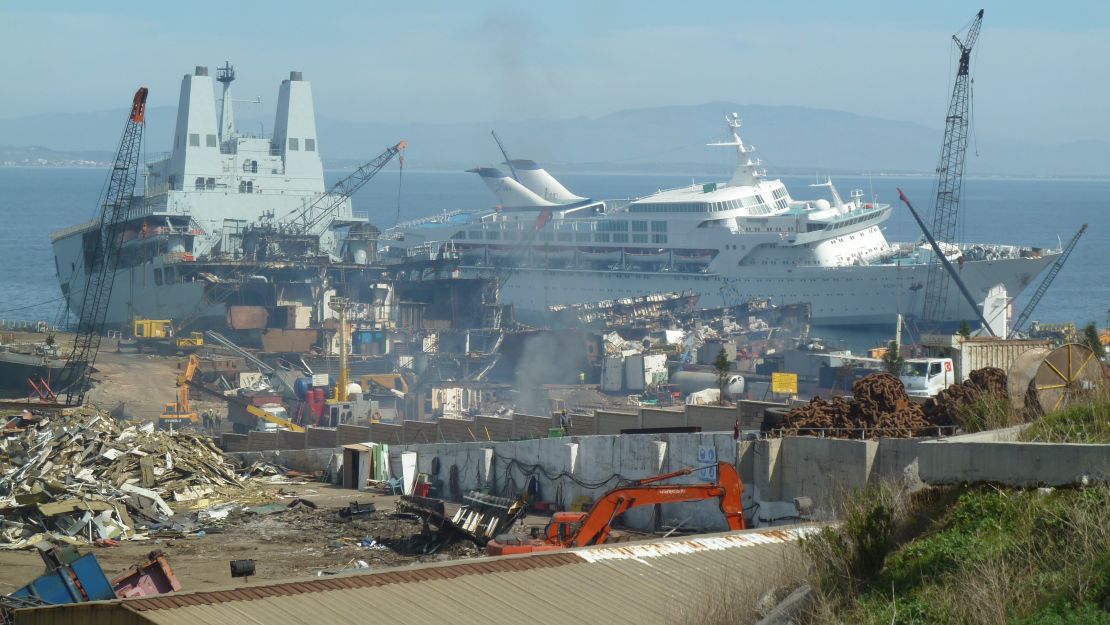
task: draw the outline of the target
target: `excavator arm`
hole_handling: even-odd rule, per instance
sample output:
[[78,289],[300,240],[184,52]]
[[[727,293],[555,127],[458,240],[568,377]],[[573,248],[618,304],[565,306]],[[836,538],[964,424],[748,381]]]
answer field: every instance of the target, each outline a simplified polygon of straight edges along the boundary
[[[678,503],[717,499],[731,531],[746,528],[742,505],[743,483],[732,464],[720,462],[718,466],[718,482],[714,484],[703,483],[699,484],[660,485],[656,482],[693,473],[694,469],[685,469],[672,473],[634,482],[630,485],[612,490],[595,503],[586,514],[560,513],[548,528],[547,543],[571,547],[605,543],[611,532],[614,521],[622,514],[633,508],[664,503]],[[576,521],[578,525],[577,530],[570,534],[567,527]]]

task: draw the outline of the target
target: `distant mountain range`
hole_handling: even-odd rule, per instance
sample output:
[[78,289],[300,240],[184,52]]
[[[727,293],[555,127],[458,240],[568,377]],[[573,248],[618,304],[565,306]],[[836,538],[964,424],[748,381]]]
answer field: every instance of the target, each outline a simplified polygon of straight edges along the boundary
[[[596,118],[476,123],[403,123],[342,121],[318,115],[319,146],[328,166],[342,166],[368,159],[402,138],[409,141],[407,166],[422,169],[462,169],[503,160],[488,132],[495,128],[513,158],[533,158],[555,171],[630,171],[684,173],[725,173],[733,168],[732,154],[727,149],[706,147],[704,143],[725,138],[724,114],[735,111],[742,115],[744,140],[756,146],[770,173],[933,172],[943,131],[918,124],[821,109],[713,102],[702,104],[624,110]],[[62,159],[110,160],[127,112],[122,109],[84,113],[48,113],[0,121],[0,136],[8,146],[48,146],[0,148],[0,162],[18,160],[10,156],[35,151]],[[969,153],[967,173],[984,175],[1075,176],[1106,176],[1110,169],[1110,143],[1096,140],[1050,145],[978,138],[977,155]],[[148,110],[147,153],[150,158],[170,148],[175,122],[174,107],[154,107]],[[273,119],[238,119],[238,126],[248,132],[270,131]]]

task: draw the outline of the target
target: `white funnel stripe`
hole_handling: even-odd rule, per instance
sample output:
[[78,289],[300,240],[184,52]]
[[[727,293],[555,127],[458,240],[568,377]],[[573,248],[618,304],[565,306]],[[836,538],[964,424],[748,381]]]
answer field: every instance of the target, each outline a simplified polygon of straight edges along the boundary
[[511,208],[547,206],[555,206],[552,202],[545,200],[498,169],[494,168],[480,168],[467,171],[479,174],[485,184],[494,193],[502,207]]
[[566,204],[576,202],[585,199],[572,193],[567,189],[556,179],[534,161],[522,159],[509,161],[520,183],[540,197],[556,204]]

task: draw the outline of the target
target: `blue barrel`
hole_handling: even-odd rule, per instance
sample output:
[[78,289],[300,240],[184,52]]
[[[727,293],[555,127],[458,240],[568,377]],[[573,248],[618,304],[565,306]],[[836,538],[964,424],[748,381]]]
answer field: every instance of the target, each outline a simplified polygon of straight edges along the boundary
[[294,392],[297,399],[303,401],[306,397],[308,391],[311,387],[311,379],[307,378],[297,378],[294,383]]

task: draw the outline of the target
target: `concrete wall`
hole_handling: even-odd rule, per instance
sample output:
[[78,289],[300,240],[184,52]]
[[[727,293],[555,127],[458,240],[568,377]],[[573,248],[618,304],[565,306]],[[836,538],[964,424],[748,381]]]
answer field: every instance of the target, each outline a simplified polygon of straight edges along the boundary
[[1110,445],[1066,444],[1053,443],[962,441],[951,439],[919,444],[921,480],[928,484],[995,483],[1018,487],[1057,486],[1080,484],[1096,481],[1110,481]]
[[[274,437],[256,436],[249,440],[226,435],[227,451],[270,449],[304,449],[323,448],[370,441],[398,444],[508,440],[547,437],[550,429],[559,427],[558,417],[517,414],[510,418],[480,416],[475,419],[444,419],[434,422],[405,421],[400,424],[341,425],[336,428],[308,427],[303,435],[284,431]],[[758,430],[764,407],[778,405],[765,402],[742,401],[735,407],[703,406],[689,406],[670,408],[643,407],[638,412],[599,411],[594,415],[571,415],[570,434],[578,436],[601,434],[606,435],[619,434],[622,430],[645,428],[699,427],[705,432],[731,432],[739,414],[742,431]]]
[[[566,510],[581,495],[593,500],[617,486],[618,481],[648,477],[690,466],[707,465],[700,458],[712,449],[709,455],[733,464],[738,461],[738,446],[729,433],[717,433],[566,437],[505,441],[403,445],[390,447],[391,471],[399,472],[401,452],[412,451],[418,453],[417,470],[430,473],[433,458],[439,458],[441,474],[437,478],[447,481],[452,466],[457,468],[460,490],[465,491],[487,488],[496,493],[519,493],[531,475],[539,481],[540,501],[552,501]],[[669,505],[660,506],[659,521],[668,525],[684,521],[683,527],[717,530],[727,528],[715,501]],[[632,527],[651,528],[656,524],[656,510],[651,506],[625,514],[624,521]],[[674,483],[694,483],[706,481],[704,477],[694,474],[676,479]],[[745,506],[751,506],[749,493]]]
[[290,469],[311,473],[327,468],[333,454],[339,454],[339,450],[331,448],[324,449],[278,450],[231,452],[224,454],[244,466],[249,466],[259,460],[263,460],[284,466]]

